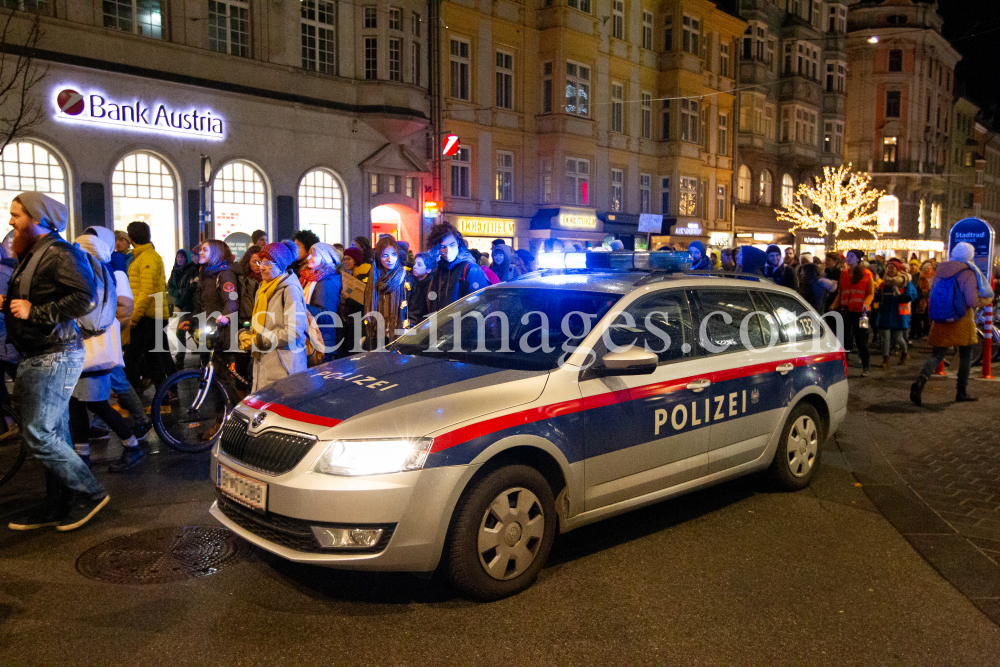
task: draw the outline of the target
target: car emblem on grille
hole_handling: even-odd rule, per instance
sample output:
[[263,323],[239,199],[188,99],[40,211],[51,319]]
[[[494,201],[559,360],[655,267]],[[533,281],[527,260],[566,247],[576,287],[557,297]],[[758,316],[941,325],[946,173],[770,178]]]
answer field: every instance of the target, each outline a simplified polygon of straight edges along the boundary
[[257,429],[266,419],[268,415],[265,411],[261,411],[256,413],[252,419],[251,424],[251,428]]

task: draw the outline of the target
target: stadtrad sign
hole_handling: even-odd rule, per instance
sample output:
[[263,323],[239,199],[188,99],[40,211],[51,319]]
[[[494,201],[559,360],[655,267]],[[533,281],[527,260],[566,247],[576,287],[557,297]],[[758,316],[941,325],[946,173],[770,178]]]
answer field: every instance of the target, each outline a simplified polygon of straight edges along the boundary
[[516,221],[512,219],[486,218],[464,217],[458,217],[457,220],[459,232],[464,235],[473,236],[512,237],[516,234]]
[[189,107],[176,108],[160,102],[150,104],[136,99],[126,101],[113,99],[102,91],[81,92],[71,87],[61,86],[56,88],[54,102],[56,109],[55,120],[76,123],[86,122],[124,130],[182,135],[211,140],[221,140],[225,138],[225,128],[223,120],[208,109]]
[[990,275],[992,264],[992,256],[994,244],[994,231],[990,225],[984,221],[976,218],[966,218],[954,224],[949,233],[949,255],[956,244],[964,242],[971,244],[975,251],[974,262],[986,276]]

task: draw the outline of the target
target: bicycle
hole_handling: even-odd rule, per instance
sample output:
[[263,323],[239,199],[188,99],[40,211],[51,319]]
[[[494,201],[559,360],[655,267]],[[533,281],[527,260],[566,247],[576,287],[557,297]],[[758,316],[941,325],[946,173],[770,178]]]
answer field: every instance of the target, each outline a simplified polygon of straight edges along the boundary
[[231,375],[237,384],[235,396],[230,396],[230,392],[219,378],[215,362],[215,354],[218,343],[219,326],[215,323],[211,323],[195,333],[203,338],[208,351],[207,355],[202,355],[202,368],[182,370],[170,376],[157,391],[151,406],[151,418],[156,433],[163,442],[175,450],[187,453],[198,453],[210,449],[220,438],[224,421],[233,408],[234,402],[238,402],[250,389],[251,383],[236,372],[235,368],[222,370]]
[[[983,364],[986,317],[985,319],[985,309],[980,309],[976,314],[977,343],[974,348],[972,366],[979,366]],[[992,328],[992,347],[991,362],[1000,362],[1000,310],[994,305],[994,320]]]

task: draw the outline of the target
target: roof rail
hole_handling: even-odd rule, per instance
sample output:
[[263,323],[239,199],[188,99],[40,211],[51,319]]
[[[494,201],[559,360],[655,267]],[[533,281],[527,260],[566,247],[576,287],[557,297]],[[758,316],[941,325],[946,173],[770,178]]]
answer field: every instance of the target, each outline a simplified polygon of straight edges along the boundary
[[691,277],[700,277],[725,278],[758,282],[773,282],[772,279],[757,274],[753,274],[737,272],[728,272],[717,270],[698,270],[694,271],[675,272],[663,271],[654,271],[644,276],[637,281],[633,286],[639,286],[662,281],[666,279],[681,279]]

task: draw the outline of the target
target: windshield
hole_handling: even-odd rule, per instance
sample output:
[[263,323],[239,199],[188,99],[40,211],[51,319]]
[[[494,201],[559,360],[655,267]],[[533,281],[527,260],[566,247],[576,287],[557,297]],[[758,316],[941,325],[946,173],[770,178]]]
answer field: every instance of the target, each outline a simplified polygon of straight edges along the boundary
[[531,289],[507,287],[493,287],[471,295],[438,312],[397,339],[388,349],[403,354],[443,358],[451,360],[518,370],[551,370],[564,362],[582,340],[619,299],[621,295],[558,289]]

